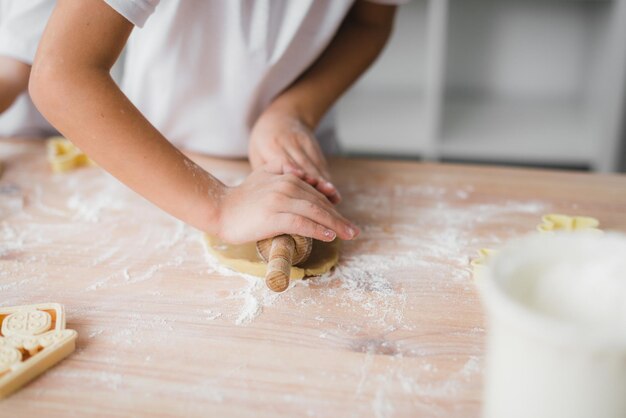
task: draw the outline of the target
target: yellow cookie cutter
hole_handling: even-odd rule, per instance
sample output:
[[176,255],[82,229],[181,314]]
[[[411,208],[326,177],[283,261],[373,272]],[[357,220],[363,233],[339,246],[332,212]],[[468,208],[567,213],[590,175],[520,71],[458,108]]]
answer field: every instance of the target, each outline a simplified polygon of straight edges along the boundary
[[538,232],[548,233],[560,231],[594,231],[601,232],[599,228],[599,221],[595,218],[583,216],[571,216],[560,214],[550,214],[542,216],[542,223],[537,226]]
[[95,163],[83,152],[70,141],[63,137],[52,137],[47,140],[47,157],[53,171],[57,173],[64,172],[80,167],[95,165]]
[[40,304],[0,308],[0,399],[4,398],[60,361],[74,351],[77,332],[73,330],[65,328],[65,315],[63,306],[56,303]]

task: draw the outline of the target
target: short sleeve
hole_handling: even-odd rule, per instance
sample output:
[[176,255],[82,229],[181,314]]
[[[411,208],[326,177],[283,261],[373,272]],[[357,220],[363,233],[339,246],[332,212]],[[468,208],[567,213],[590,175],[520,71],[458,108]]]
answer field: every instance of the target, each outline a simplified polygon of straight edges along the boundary
[[160,0],[105,0],[106,3],[117,12],[137,27],[143,27],[146,21],[155,10]]
[[41,36],[53,9],[55,4],[54,0],[29,0],[27,1],[17,0],[8,3],[3,7],[0,22],[0,55],[8,56],[14,58],[27,64],[32,64]]

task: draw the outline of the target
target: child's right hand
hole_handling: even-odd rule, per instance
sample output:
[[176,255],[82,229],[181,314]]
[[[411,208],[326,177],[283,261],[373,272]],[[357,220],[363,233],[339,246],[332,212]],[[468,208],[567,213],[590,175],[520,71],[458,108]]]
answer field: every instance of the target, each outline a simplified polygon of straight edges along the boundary
[[250,174],[240,186],[226,188],[220,199],[218,222],[218,235],[224,241],[234,244],[256,241],[285,233],[299,235],[323,241],[332,241],[336,236],[344,240],[354,239],[359,233],[359,229],[340,214],[326,197],[310,185],[292,174],[275,174],[268,172],[266,167],[261,167]]

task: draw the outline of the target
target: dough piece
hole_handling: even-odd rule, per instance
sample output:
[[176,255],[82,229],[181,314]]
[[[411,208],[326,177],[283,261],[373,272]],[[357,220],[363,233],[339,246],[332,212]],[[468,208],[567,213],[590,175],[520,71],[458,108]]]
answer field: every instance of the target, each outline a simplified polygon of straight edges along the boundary
[[[542,233],[552,233],[560,231],[584,231],[603,232],[598,228],[599,222],[596,218],[581,216],[571,216],[560,214],[547,214],[542,217],[542,223],[537,226],[537,230]],[[489,260],[497,254],[496,250],[483,248],[478,251],[478,256],[470,260],[470,265],[472,269],[474,280],[479,280],[483,273]]]
[[471,266],[474,280],[479,280],[487,264],[490,260],[497,252],[496,250],[484,248],[478,251],[478,256],[470,261]]
[[65,328],[65,316],[63,306],[55,303],[0,308],[0,399],[5,397],[60,361],[74,351],[77,335],[76,331]]
[[63,137],[53,137],[48,139],[47,144],[47,157],[53,171],[58,173],[61,172],[65,172],[83,166],[96,165],[93,161],[89,159],[85,153],[84,153],[71,142]]
[[582,216],[571,216],[559,214],[549,214],[542,217],[542,223],[537,226],[537,231],[542,232],[571,231],[579,231],[583,230],[588,231],[600,231],[598,227],[600,222],[595,218]]
[[[208,252],[217,258],[220,263],[231,269],[241,273],[248,274],[260,277],[264,277],[266,272],[266,263],[258,256],[255,243],[248,243],[240,245],[232,245],[224,243],[217,238],[209,235],[205,235],[205,241]],[[318,276],[330,271],[332,267],[336,265],[339,257],[339,245],[338,240],[328,243],[313,240],[313,249],[308,259],[299,266],[292,266],[290,277],[292,279],[299,279],[310,276]]]

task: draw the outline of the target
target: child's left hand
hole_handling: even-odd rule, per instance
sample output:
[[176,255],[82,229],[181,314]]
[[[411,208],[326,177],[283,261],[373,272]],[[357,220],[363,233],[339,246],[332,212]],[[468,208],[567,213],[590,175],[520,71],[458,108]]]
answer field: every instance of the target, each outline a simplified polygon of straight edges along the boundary
[[253,169],[267,165],[282,173],[291,173],[301,178],[322,193],[333,203],[338,203],[341,199],[340,195],[335,186],[329,181],[330,177],[325,158],[311,129],[298,117],[282,111],[267,109],[259,118],[255,124],[250,135],[249,154],[249,159]]

